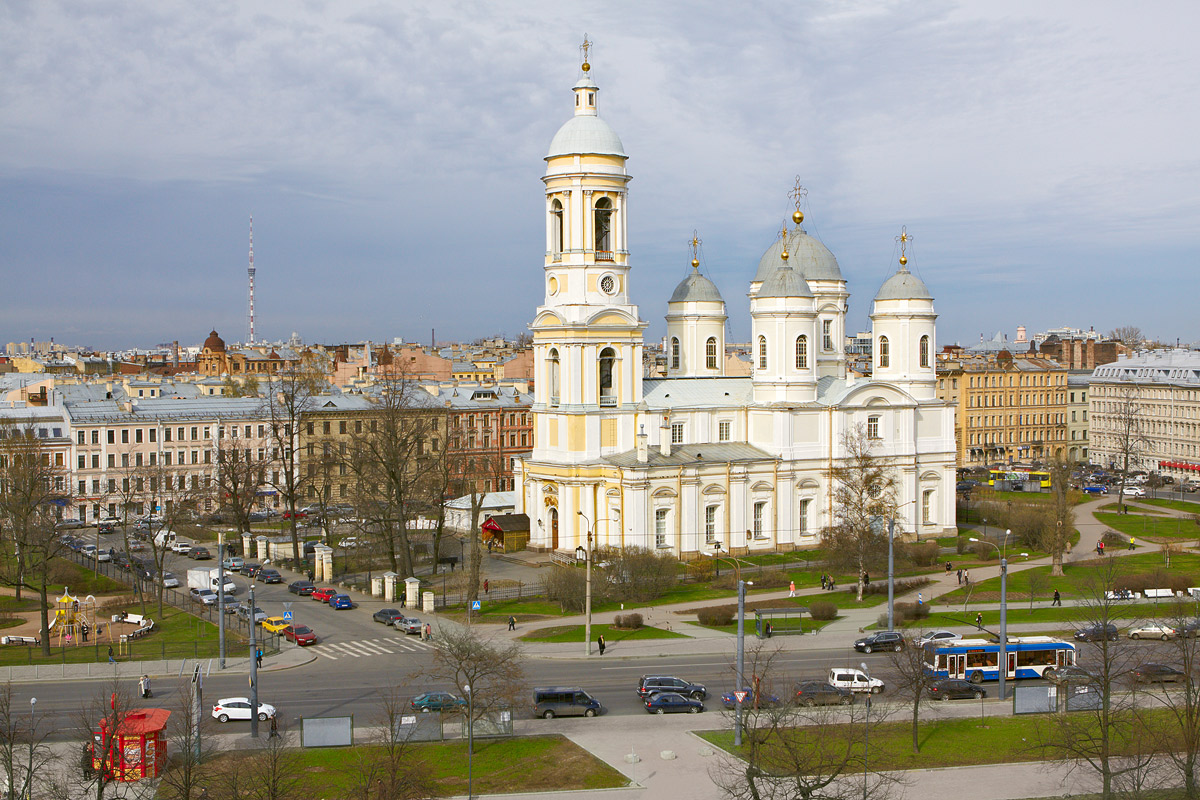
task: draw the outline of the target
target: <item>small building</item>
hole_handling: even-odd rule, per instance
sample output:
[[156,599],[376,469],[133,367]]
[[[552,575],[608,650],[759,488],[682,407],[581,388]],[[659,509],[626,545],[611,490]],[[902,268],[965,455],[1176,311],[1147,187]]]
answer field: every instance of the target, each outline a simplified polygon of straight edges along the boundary
[[105,768],[112,779],[123,782],[134,782],[147,778],[158,778],[167,759],[166,727],[171,711],[159,708],[146,708],[135,710],[123,715],[113,731],[108,730],[111,721],[107,718],[101,720],[99,731],[93,733],[92,768],[98,771]]
[[513,552],[524,550],[528,544],[530,533],[529,517],[525,514],[501,514],[489,518],[481,525],[482,537],[485,543],[493,542],[492,548],[498,547],[503,552]]

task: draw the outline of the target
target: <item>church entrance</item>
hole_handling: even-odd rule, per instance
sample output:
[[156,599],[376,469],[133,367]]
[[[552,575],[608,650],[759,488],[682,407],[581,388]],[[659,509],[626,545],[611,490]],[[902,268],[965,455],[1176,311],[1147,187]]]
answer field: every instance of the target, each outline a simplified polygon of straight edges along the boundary
[[557,509],[552,507],[550,511],[551,543],[551,550],[556,551],[559,546],[559,517]]

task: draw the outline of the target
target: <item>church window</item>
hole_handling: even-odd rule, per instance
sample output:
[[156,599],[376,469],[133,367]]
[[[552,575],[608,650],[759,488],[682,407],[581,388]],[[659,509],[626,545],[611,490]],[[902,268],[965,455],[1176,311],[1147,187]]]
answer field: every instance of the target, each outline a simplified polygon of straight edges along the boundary
[[[921,336],[919,344],[919,362],[921,368],[928,368],[930,364],[930,343],[929,336]],[[1010,384],[1011,386],[1011,377]]]
[[682,444],[684,441],[684,424],[677,422],[671,424],[671,444]]
[[594,248],[599,259],[612,261],[611,225],[612,212],[612,201],[606,197],[602,197],[596,202],[594,212]]
[[764,527],[765,521],[767,501],[757,501],[753,507],[753,539],[767,539]]
[[681,359],[681,349],[679,339],[676,337],[672,337],[671,342],[671,367],[674,371],[680,369]]
[[886,336],[881,336],[879,339],[878,350],[879,348],[879,368],[890,368],[890,346]]
[[807,499],[802,499],[799,504],[798,535],[803,536],[808,535],[810,527],[809,518],[811,500]]
[[758,340],[759,356],[759,369],[765,370],[767,367],[767,341],[765,337],[760,335]]
[[668,547],[667,538],[667,523],[668,509],[659,508],[655,512],[655,544],[657,548],[664,548]]
[[731,423],[727,420],[723,421],[720,421],[718,425],[718,440],[722,442],[726,442],[730,440]]
[[552,230],[551,234],[552,238],[551,248],[553,255],[556,260],[560,259],[564,244],[564,216],[562,203],[556,198],[551,205],[552,222],[551,226]]
[[592,108],[595,104],[595,92],[588,92],[587,97],[588,95],[588,106]]
[[879,430],[880,422],[880,415],[870,415],[867,420],[867,438],[873,440],[881,439]]
[[922,516],[923,524],[933,524],[933,509],[932,504],[933,502],[934,490],[925,490],[922,495]]
[[712,544],[716,542],[716,530],[718,505],[710,505],[705,507],[705,538],[706,544]]
[[599,379],[600,405],[609,407],[616,406],[616,397],[613,385],[613,372],[615,357],[615,351],[611,348],[606,348],[601,351],[599,362]]
[[796,370],[807,370],[807,352],[808,348],[807,337],[804,335],[799,335],[796,340],[796,350],[795,354],[796,360]]
[[551,407],[558,407],[560,400],[560,363],[558,351],[555,349],[551,349],[549,354],[548,369],[549,373],[548,377],[550,402]]
[[832,320],[823,320],[822,337],[822,346],[824,351],[831,351],[834,349],[832,332]]
[[714,370],[718,368],[717,357],[717,341],[715,337],[709,337],[706,343],[706,369]]

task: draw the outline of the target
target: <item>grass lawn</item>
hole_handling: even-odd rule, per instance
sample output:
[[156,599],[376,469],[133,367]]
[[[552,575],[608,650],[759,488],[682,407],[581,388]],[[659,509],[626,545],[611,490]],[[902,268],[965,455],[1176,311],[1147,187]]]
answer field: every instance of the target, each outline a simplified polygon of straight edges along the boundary
[[[688,638],[683,634],[647,625],[637,629],[619,629],[610,625],[593,623],[592,628],[593,641],[598,635],[604,635],[607,646],[622,641],[654,639]],[[521,637],[522,641],[546,643],[582,643],[585,630],[585,625],[574,625],[572,626],[558,626],[539,629]]]
[[[815,620],[810,617],[804,617],[802,621],[802,631],[807,633],[821,629],[836,620]],[[736,636],[737,630],[736,619],[732,624],[721,626],[701,626]],[[753,616],[748,614],[745,624],[745,636],[756,636],[756,630]],[[773,621],[776,635],[784,635],[782,624],[778,621]],[[834,619],[841,619],[840,615]]]
[[1200,502],[1194,502],[1160,498],[1149,498],[1136,501],[1141,504],[1161,507],[1183,512],[1196,514],[1200,513]]
[[[1114,502],[1102,505],[1095,510],[1102,512],[1118,513],[1120,507],[1118,503]],[[1126,508],[1133,508],[1137,513],[1144,514],[1163,514],[1164,512],[1151,508],[1143,508],[1131,506],[1127,503]]]
[[[1007,623],[1012,624],[1042,623],[1047,626],[1046,634],[1069,635],[1074,629],[1094,622],[1095,612],[1081,607],[1048,607],[1044,598],[1030,611],[1028,603],[1009,604]],[[1109,611],[1111,618],[1135,620],[1160,618],[1176,619],[1181,616],[1192,617],[1196,609],[1195,604],[1189,603],[1181,606],[1170,602],[1150,603],[1146,601],[1112,606]],[[931,613],[928,618],[907,623],[902,626],[913,630],[930,630],[968,625],[974,626],[978,610],[970,606],[964,614],[960,606],[958,611],[939,611]],[[983,610],[983,626],[993,631],[998,630],[1000,615],[999,610]]]
[[72,596],[83,598],[90,594],[97,596],[109,594],[125,593],[129,591],[128,586],[104,575],[100,575],[91,569],[68,559],[61,559],[54,567],[53,584],[48,592],[52,599],[57,599],[63,592],[57,591],[58,585],[67,586]]
[[[629,781],[617,771],[560,735],[499,739],[475,739],[473,760],[473,791],[480,795],[518,792],[574,791],[623,787]],[[289,773],[302,776],[295,797],[359,797],[357,780],[376,747],[363,745],[352,748],[291,748],[285,752]],[[425,774],[435,782],[437,796],[463,795],[467,793],[467,755],[465,742],[454,740],[440,743],[414,744],[409,747],[405,758],[420,764]],[[255,758],[255,753],[225,752],[214,757],[205,764],[206,774],[217,775],[230,771],[237,764]]]
[[1146,514],[1122,514],[1098,512],[1094,516],[1101,523],[1126,535],[1141,539],[1149,539],[1158,540],[1162,539],[1190,541],[1200,539],[1200,527],[1190,520],[1180,517],[1157,517]]

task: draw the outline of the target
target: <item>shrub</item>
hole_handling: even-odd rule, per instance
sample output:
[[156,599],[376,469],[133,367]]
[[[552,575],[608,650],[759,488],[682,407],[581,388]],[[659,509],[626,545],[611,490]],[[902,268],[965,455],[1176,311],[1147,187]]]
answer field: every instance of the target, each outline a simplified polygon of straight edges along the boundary
[[735,614],[733,610],[728,607],[722,606],[701,608],[697,613],[698,620],[702,625],[718,627],[725,626],[732,624]]
[[[919,589],[933,582],[931,578],[922,576],[906,579],[898,579],[894,581],[894,593],[898,595]],[[864,588],[864,595],[871,594],[886,594],[888,590],[888,585],[886,579],[879,581],[874,581]]]
[[919,543],[912,543],[898,542],[895,546],[897,559],[902,562],[924,567],[933,565],[940,560],[940,547],[936,542],[928,541]]
[[809,605],[810,614],[813,619],[823,621],[836,619],[838,609],[836,605],[832,602],[824,600],[818,600]]
[[614,626],[621,629],[628,630],[634,630],[642,628],[644,624],[643,616],[639,613],[630,613],[628,614],[619,614],[614,617]]
[[977,542],[972,545],[971,550],[972,554],[978,559],[984,561],[988,561],[999,558],[997,551],[993,546],[985,542]]
[[905,621],[914,621],[928,618],[930,612],[930,608],[928,604],[905,603],[897,603],[894,607],[894,611],[896,615],[903,614]]
[[713,560],[709,558],[702,558],[688,563],[687,568],[688,577],[696,581],[703,582],[711,579],[714,571]]

